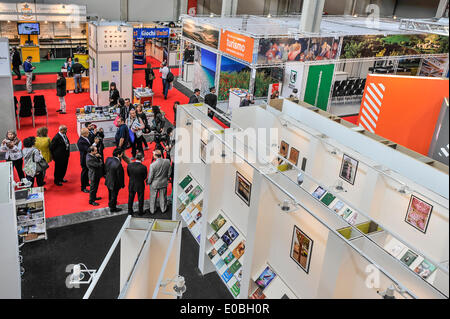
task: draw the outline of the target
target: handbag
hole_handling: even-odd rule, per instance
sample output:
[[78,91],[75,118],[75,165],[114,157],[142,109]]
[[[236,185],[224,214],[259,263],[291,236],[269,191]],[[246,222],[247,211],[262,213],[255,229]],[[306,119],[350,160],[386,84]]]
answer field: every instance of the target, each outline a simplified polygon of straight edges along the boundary
[[[26,158],[25,159],[25,164],[23,170],[23,171],[26,175],[27,176],[34,177],[36,174],[37,170],[36,163],[34,160],[34,152],[27,154]],[[31,157],[30,155],[31,153]]]
[[116,127],[119,127],[118,122],[120,118],[120,114],[119,116],[118,114],[113,123]]
[[36,171],[38,172],[42,172],[48,169],[49,167],[49,166],[45,159],[43,157],[40,161],[36,162]]

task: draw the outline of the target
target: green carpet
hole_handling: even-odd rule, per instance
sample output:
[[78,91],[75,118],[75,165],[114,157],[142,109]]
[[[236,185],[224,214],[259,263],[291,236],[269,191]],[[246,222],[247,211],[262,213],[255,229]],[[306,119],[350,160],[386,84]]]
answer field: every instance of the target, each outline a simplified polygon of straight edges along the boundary
[[[67,59],[54,59],[52,60],[43,60],[42,59],[40,63],[31,63],[37,68],[32,72],[36,74],[55,73],[60,72],[62,66],[66,60]],[[24,74],[23,70],[22,68],[21,73]]]

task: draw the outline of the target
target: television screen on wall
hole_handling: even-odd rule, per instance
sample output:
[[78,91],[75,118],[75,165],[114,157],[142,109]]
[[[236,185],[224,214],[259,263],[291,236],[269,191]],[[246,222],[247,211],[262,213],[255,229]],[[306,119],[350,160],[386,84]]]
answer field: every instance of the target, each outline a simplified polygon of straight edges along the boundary
[[39,35],[40,33],[40,27],[39,23],[18,23],[18,34],[21,35]]

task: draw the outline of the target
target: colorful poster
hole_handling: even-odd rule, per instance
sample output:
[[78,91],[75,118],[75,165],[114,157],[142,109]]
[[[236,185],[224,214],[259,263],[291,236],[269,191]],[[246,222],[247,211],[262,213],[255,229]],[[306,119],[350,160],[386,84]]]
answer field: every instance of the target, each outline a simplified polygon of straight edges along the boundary
[[312,251],[313,241],[296,226],[294,226],[291,248],[290,256],[307,274],[309,271],[309,269]]
[[336,197],[332,194],[328,192],[328,193],[325,194],[321,200],[321,202],[325,204],[327,206],[328,206],[333,202]]
[[253,57],[254,39],[246,36],[225,30],[222,30],[220,41],[220,49],[221,51],[237,58],[245,61],[252,64]]
[[362,35],[344,36],[343,41],[340,59],[347,59],[392,56],[400,56],[424,54],[433,54],[448,53],[449,49],[449,45],[448,36],[444,36],[433,34],[397,34],[393,35]]
[[403,263],[409,267],[415,261],[418,256],[416,253],[411,250],[409,250],[405,252],[405,253],[400,259]]
[[261,274],[256,281],[256,285],[262,289],[265,289],[276,276],[276,274],[268,265]]
[[367,78],[361,105],[358,122],[360,126],[369,131],[417,152],[427,156],[441,109],[444,98],[449,96],[449,80],[442,78],[401,76],[391,75],[369,74]]
[[433,206],[413,195],[412,194],[410,200],[408,210],[405,219],[406,222],[417,229],[426,234],[426,231],[429,221],[433,207]]
[[239,234],[233,226],[230,226],[228,230],[223,234],[222,239],[229,247],[233,241],[239,236]]
[[238,172],[236,172],[235,191],[236,194],[250,207],[251,186],[251,183],[246,179]]
[[184,20],[183,22],[182,35],[185,37],[197,42],[213,48],[218,50],[219,44],[219,35],[220,31],[212,26],[205,24],[196,24],[194,20]]
[[343,153],[343,157],[340,170],[339,177],[343,179],[349,183],[353,185],[355,181],[358,165],[358,161]]
[[311,38],[309,44],[309,48],[305,58],[306,61],[312,61],[329,60],[336,59],[337,55],[338,55],[339,39],[335,39],[334,37],[326,37],[322,38]]
[[254,97],[267,97],[269,94],[269,88],[272,83],[275,88],[277,84],[282,83],[284,70],[281,68],[260,68],[256,70],[255,78]]
[[224,56],[222,56],[221,61],[221,70],[220,76],[219,87],[218,100],[227,100],[229,97],[229,91],[231,88],[248,89],[250,80],[250,68],[243,64],[239,63]]
[[196,16],[197,12],[197,10],[198,0],[188,0],[187,9],[187,14],[191,16]]
[[218,217],[211,222],[211,227],[217,232],[226,222],[225,218],[220,214],[219,213]]
[[420,264],[416,267],[414,271],[420,276],[424,279],[427,280],[430,276],[436,269],[436,266],[431,263],[427,260],[424,259],[421,264]]
[[257,64],[270,64],[281,63],[289,61],[306,61],[306,56],[308,52],[309,38],[304,38],[296,40],[295,39],[279,38],[274,38],[270,39],[260,39],[258,51],[258,55]]
[[238,259],[244,254],[245,250],[245,241],[243,241],[239,243],[238,246],[235,247],[232,252],[236,259]]
[[216,64],[216,54],[205,49],[199,49],[199,53],[196,57],[194,65],[194,80],[193,78],[194,87],[200,89],[202,97],[210,92],[211,87],[215,86]]
[[298,164],[299,152],[296,148],[292,147],[290,153],[289,157],[289,161],[296,166]]
[[315,198],[320,200],[320,199],[326,192],[327,191],[320,186],[318,186],[314,192],[312,194],[313,198],[314,196]]

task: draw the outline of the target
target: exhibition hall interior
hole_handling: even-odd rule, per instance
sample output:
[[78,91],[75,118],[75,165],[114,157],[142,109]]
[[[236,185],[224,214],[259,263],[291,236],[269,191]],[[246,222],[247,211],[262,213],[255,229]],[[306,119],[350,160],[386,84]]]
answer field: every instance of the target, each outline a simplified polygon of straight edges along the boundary
[[449,299],[449,0],[64,0],[0,1],[0,299],[170,299],[176,301],[203,299],[237,302],[244,299],[327,299]]

